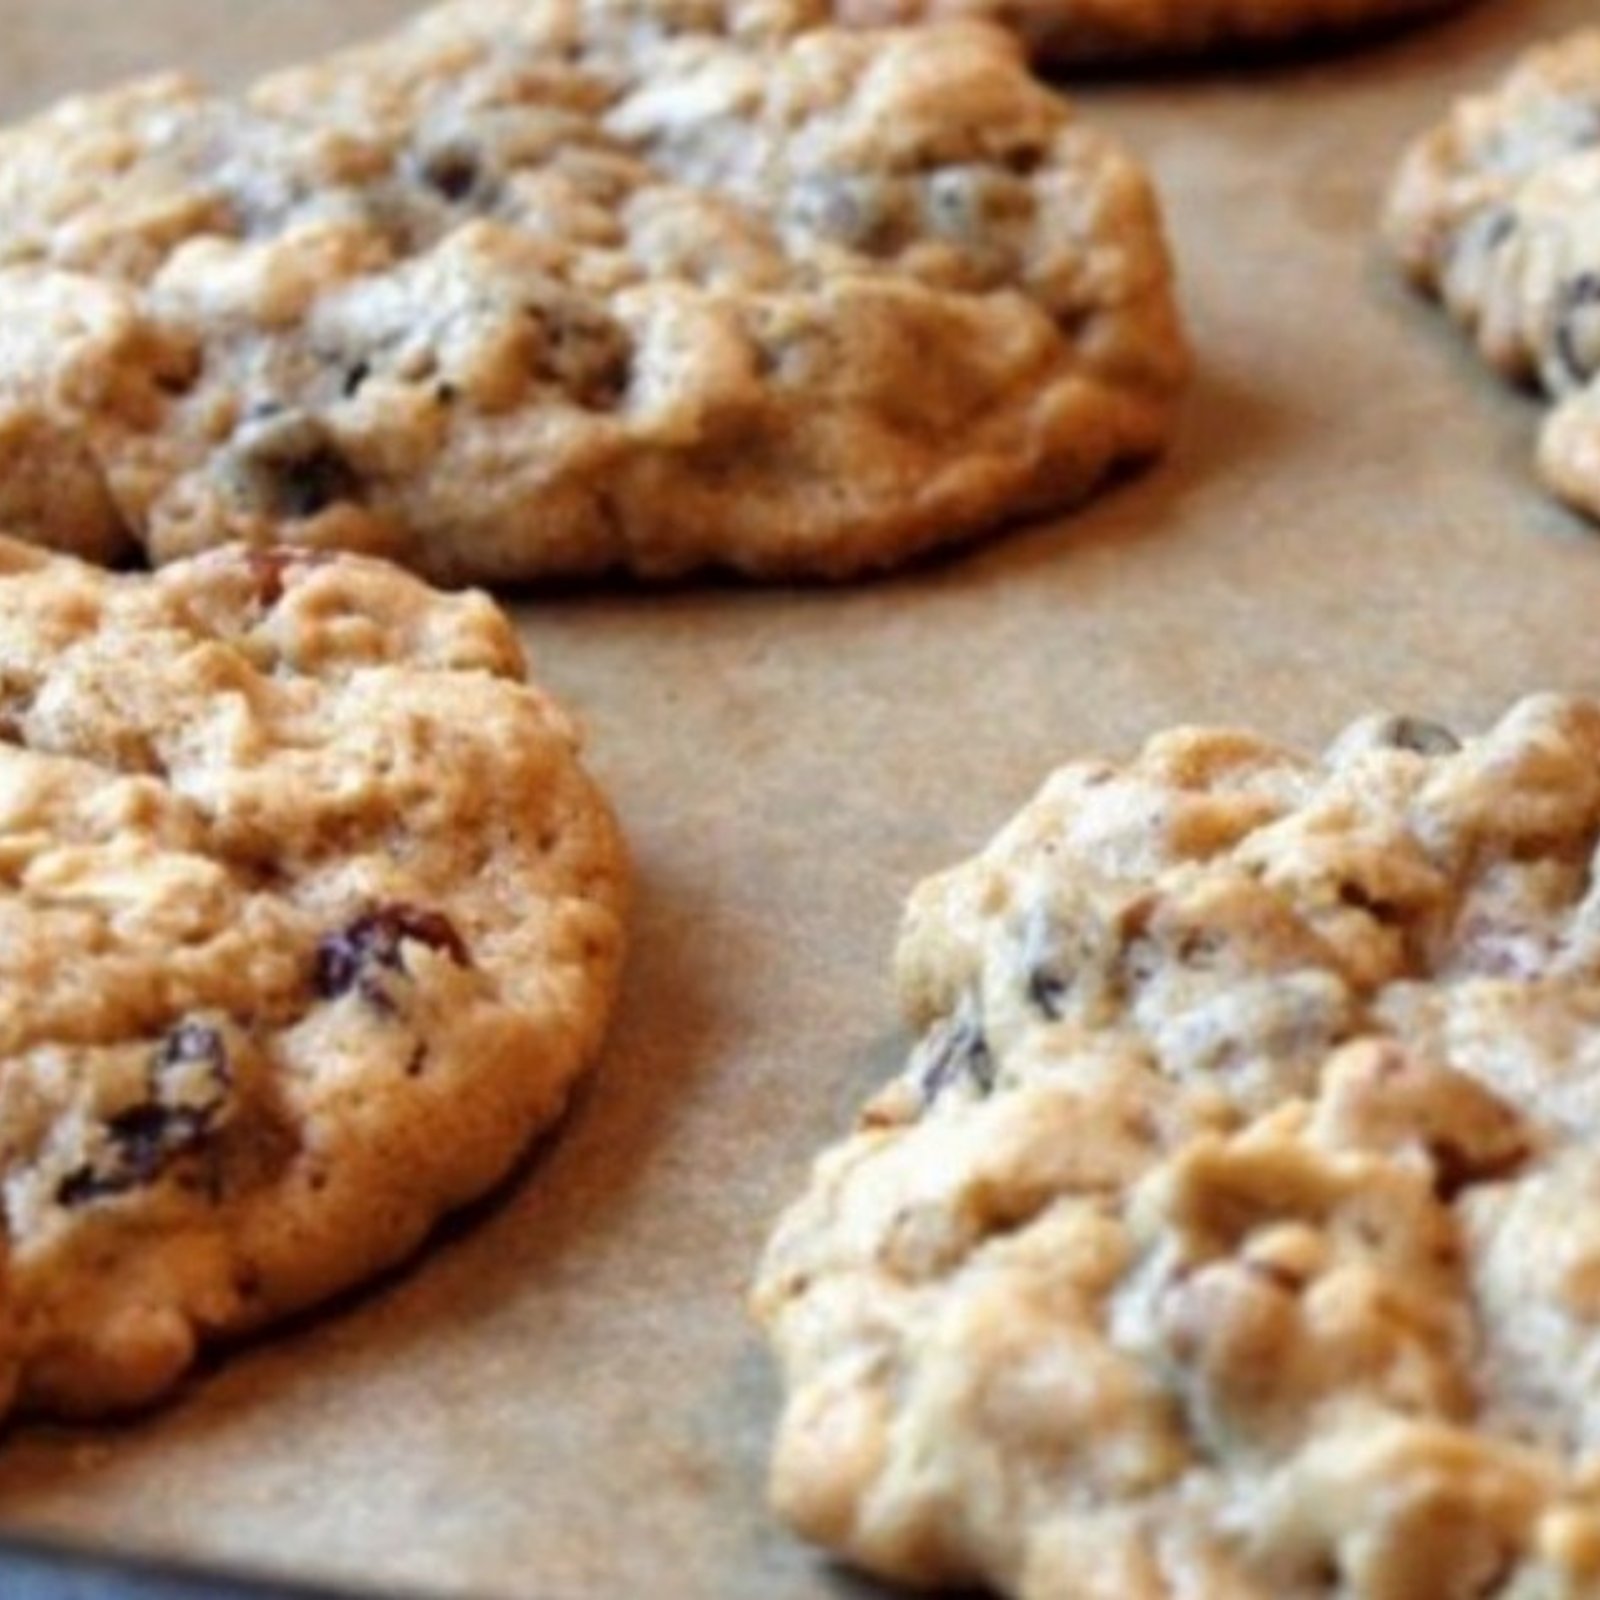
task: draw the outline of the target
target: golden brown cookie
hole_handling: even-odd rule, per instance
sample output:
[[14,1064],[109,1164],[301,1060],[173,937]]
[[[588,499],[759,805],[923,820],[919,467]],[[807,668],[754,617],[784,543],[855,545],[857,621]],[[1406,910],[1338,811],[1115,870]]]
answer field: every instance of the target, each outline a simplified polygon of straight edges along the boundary
[[1391,245],[1417,286],[1437,297],[1472,336],[1485,359],[1512,381],[1537,386],[1552,402],[1538,442],[1538,471],[1548,487],[1576,508],[1600,518],[1600,258],[1600,30],[1588,30],[1531,51],[1496,89],[1465,99],[1408,151],[1389,198],[1386,226]]
[[0,540],[0,1088],[0,1408],[90,1415],[147,1401],[177,1382],[205,1343],[268,1323],[368,1276],[412,1250],[440,1215],[488,1189],[561,1109],[574,1078],[594,1056],[610,1006],[622,943],[626,871],[610,812],[581,767],[570,721],[530,683],[510,624],[483,595],[443,596],[383,563],[229,548],[146,576],[119,576]]
[[899,952],[900,996],[921,1040],[905,1073],[869,1105],[855,1134],[825,1156],[767,1250],[754,1301],[781,1358],[789,1391],[772,1480],[778,1509],[799,1531],[856,1563],[920,1585],[984,1584],[1024,1600],[1368,1600],[1600,1594],[1600,1300],[1600,887],[1600,704],[1551,697],[1524,702],[1484,737],[1464,742],[1415,719],[1371,719],[1315,760],[1243,734],[1186,730],[1156,738],[1134,762],[1067,765],[981,855],[914,893]]
[[866,33],[824,26],[821,0],[736,7],[693,0],[457,0],[380,43],[270,80],[236,101],[169,79],[69,103],[0,138],[0,316],[21,330],[0,345],[0,508],[30,537],[100,556],[131,540],[161,563],[231,539],[387,555],[441,581],[507,581],[625,569],[658,578],[713,564],[757,576],[847,576],[1083,499],[1117,466],[1151,456],[1167,439],[1185,363],[1158,212],[1143,171],[1029,74],[1013,41],[983,24]]

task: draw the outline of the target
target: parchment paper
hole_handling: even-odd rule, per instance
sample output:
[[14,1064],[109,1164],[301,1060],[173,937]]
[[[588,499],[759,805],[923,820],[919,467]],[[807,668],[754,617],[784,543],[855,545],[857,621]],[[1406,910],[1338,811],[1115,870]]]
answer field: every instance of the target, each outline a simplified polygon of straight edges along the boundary
[[[1316,744],[1372,706],[1408,709],[1470,728],[1535,688],[1600,690],[1600,536],[1545,500],[1528,460],[1538,408],[1482,371],[1444,320],[1395,281],[1369,227],[1396,151],[1461,89],[1496,74],[1516,46],[1592,17],[1594,0],[1485,0],[1459,16],[1363,50],[1267,69],[1094,83],[1081,98],[1155,164],[1168,204],[1201,366],[1183,441],[1169,462],[1077,515],[893,580],[842,591],[693,586],[662,596],[613,591],[519,605],[541,677],[579,709],[638,856],[641,891],[632,974],[604,1066],[559,1135],[508,1191],[395,1281],[229,1359],[157,1416],[114,1431],[15,1429],[0,1442],[0,1522],[99,1541],[482,1600],[803,1600],[878,1592],[833,1572],[765,1518],[760,1487],[777,1385],[740,1304],[750,1267],[772,1217],[901,1050],[885,974],[898,908],[914,879],[973,850],[1067,754],[1120,749],[1175,721],[1221,720]],[[68,88],[174,63],[228,79],[368,31],[412,9],[394,0],[0,0],[0,111],[19,113]]]

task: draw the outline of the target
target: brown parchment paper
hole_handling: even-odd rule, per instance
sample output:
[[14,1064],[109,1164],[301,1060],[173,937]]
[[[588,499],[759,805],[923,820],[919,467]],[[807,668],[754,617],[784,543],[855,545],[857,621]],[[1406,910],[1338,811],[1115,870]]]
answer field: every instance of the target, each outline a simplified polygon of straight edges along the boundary
[[[1485,0],[1457,16],[1362,50],[1269,68],[1095,83],[1079,96],[1153,163],[1164,188],[1200,364],[1182,444],[1165,464],[1072,518],[992,542],[965,557],[851,591],[720,588],[523,600],[518,609],[541,676],[580,712],[637,854],[641,890],[632,970],[607,1059],[563,1129],[513,1187],[390,1284],[232,1357],[155,1417],[115,1430],[15,1429],[0,1439],[0,1525],[340,1580],[493,1600],[807,1600],[879,1592],[831,1570],[768,1522],[760,1490],[777,1386],[740,1301],[768,1223],[901,1048],[885,972],[899,905],[914,879],[974,849],[1068,753],[1121,749],[1175,721],[1219,719],[1314,743],[1375,705],[1477,726],[1530,689],[1600,690],[1600,535],[1545,501],[1528,459],[1538,408],[1482,372],[1443,320],[1395,281],[1369,226],[1397,149],[1462,88],[1490,77],[1521,44],[1593,16],[1593,0]],[[20,113],[67,89],[174,63],[228,80],[369,31],[413,9],[396,0],[0,0],[0,113]]]

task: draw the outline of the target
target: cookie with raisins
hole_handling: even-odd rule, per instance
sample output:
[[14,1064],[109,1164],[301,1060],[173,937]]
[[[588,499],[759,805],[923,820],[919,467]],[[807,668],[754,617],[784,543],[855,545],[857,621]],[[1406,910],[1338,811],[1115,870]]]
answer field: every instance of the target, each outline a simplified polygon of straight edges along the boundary
[[1030,75],[1012,38],[983,23],[875,32],[829,26],[824,0],[738,5],[729,0],[455,0],[380,42],[274,78],[233,100],[171,78],[71,102],[0,138],[0,525],[99,557],[135,545],[160,564],[228,539],[380,553],[444,583],[521,581],[623,570],[658,579],[713,565],[757,577],[847,577],[1083,500],[1117,467],[1152,457],[1167,441],[1186,364],[1158,210],[1143,169]]
[[0,1409],[88,1416],[146,1403],[176,1384],[206,1344],[264,1325],[369,1276],[415,1249],[439,1216],[488,1189],[553,1118],[600,1043],[620,961],[627,872],[609,809],[580,764],[573,724],[530,682],[509,620],[481,594],[442,595],[389,565],[349,556],[224,548],[147,575],[119,575],[0,539],[0,1320]]
[[1482,356],[1507,379],[1540,391],[1550,402],[1538,443],[1537,469],[1545,484],[1572,507],[1600,519],[1600,178],[1600,30],[1590,29],[1531,51],[1497,87],[1465,99],[1408,151],[1389,196],[1386,227],[1390,244],[1414,283],[1441,302],[1472,338]]
[[1132,761],[1066,765],[982,853],[913,893],[897,957],[901,1002],[919,1038],[906,1070],[869,1104],[854,1135],[825,1155],[768,1247],[753,1301],[782,1361],[788,1392],[772,1477],[777,1510],[803,1534],[855,1563],[920,1587],[989,1588],[1025,1600],[1396,1600],[1403,1596],[1590,1596],[1600,1591],[1600,1390],[1600,883],[1600,702],[1550,696],[1526,701],[1477,739],[1411,717],[1368,719],[1314,758],[1246,734],[1190,729],[1160,735]]

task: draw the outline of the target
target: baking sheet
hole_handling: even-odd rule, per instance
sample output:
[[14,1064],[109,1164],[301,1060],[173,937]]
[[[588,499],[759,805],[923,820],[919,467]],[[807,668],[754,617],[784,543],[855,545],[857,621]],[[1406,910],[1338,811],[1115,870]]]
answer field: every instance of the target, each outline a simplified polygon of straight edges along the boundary
[[[583,1600],[656,1594],[691,1600],[814,1600],[879,1593],[832,1570],[768,1523],[760,1483],[777,1386],[740,1306],[750,1266],[773,1215],[900,1050],[885,974],[898,907],[913,880],[975,848],[1062,756],[1122,749],[1171,722],[1218,719],[1313,743],[1380,704],[1473,727],[1530,689],[1600,689],[1600,537],[1537,493],[1528,460],[1539,408],[1482,372],[1452,331],[1393,278],[1369,228],[1393,156],[1458,90],[1494,75],[1519,44],[1590,18],[1594,0],[1486,0],[1460,16],[1359,52],[1264,69],[1093,84],[1081,98],[1151,160],[1164,187],[1201,366],[1181,445],[1167,463],[1076,516],[892,580],[843,591],[690,586],[660,597],[612,591],[518,606],[541,676],[578,708],[634,844],[642,880],[635,955],[610,1053],[567,1125],[515,1185],[398,1280],[232,1358],[152,1419],[113,1430],[14,1429],[0,1445],[0,1524],[56,1535],[482,1600]],[[67,88],[174,62],[226,79],[365,32],[412,9],[392,0],[0,0],[0,109],[18,113]]]

